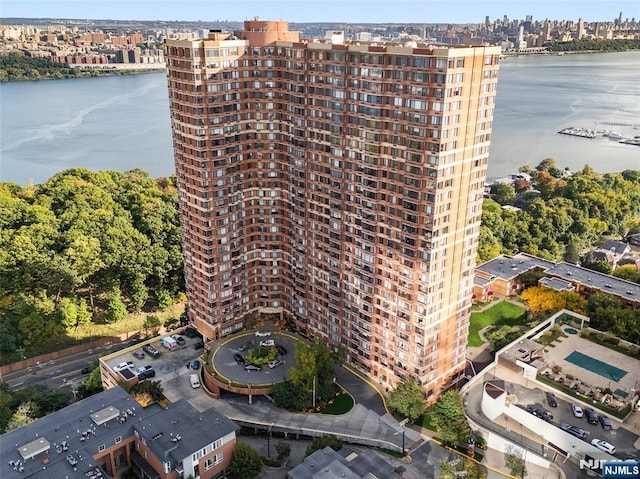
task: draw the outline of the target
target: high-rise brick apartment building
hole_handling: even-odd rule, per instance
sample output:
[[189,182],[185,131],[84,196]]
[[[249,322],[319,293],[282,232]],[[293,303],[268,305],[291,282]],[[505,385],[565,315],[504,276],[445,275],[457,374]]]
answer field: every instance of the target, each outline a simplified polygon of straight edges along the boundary
[[205,40],[168,40],[166,44],[170,101],[183,230],[186,280],[190,319],[207,338],[217,338],[242,328],[254,312],[281,313],[308,335],[347,347],[350,362],[382,384],[391,387],[408,374],[420,380],[428,393],[436,394],[463,371],[475,264],[498,69],[499,47],[438,47],[384,43],[353,43],[341,41],[340,34],[332,31],[332,41],[299,39],[299,32],[288,31],[287,23],[253,20],[232,34],[212,31]]

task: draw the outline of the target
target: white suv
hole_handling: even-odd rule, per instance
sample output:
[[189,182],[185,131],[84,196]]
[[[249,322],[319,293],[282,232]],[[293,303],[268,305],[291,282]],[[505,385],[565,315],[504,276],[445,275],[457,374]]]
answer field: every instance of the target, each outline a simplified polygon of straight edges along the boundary
[[258,337],[266,337],[271,336],[271,332],[269,331],[264,330],[260,330],[255,332],[255,336]]

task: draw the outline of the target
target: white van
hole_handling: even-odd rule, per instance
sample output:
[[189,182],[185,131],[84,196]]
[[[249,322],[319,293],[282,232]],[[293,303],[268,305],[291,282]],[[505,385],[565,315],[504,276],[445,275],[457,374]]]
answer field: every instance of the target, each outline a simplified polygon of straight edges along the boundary
[[178,349],[178,345],[177,341],[173,338],[169,336],[167,337],[163,337],[161,340],[161,344],[167,349],[171,351],[174,351]]
[[616,447],[604,440],[602,440],[594,438],[591,442],[591,444],[599,449],[612,455],[615,453]]
[[200,383],[197,374],[191,374],[190,377],[190,383],[192,388],[198,388],[200,387]]

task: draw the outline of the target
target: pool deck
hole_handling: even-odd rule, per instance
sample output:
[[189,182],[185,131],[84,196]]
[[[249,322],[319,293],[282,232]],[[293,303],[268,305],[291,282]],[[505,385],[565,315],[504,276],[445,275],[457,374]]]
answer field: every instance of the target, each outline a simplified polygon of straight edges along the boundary
[[[546,348],[545,357],[549,366],[559,365],[565,375],[570,374],[591,386],[595,386],[603,389],[608,387],[612,390],[620,389],[628,393],[640,385],[640,361],[582,338],[577,335],[569,335],[566,337],[562,337],[554,343],[555,347]],[[628,372],[618,383],[596,373],[578,366],[565,360],[574,350]]]

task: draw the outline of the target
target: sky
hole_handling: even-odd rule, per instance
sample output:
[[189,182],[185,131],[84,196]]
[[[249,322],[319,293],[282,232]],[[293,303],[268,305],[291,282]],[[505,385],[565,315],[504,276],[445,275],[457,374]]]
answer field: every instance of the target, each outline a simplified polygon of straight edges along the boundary
[[608,0],[601,1],[577,0],[414,0],[178,0],[0,0],[0,19],[13,17],[36,18],[104,19],[124,20],[209,21],[219,20],[240,21],[257,16],[265,20],[283,20],[291,22],[382,23],[483,23],[487,14],[492,21],[507,15],[510,19],[522,19],[531,14],[534,20],[577,20],[582,17],[585,21],[613,21],[621,10],[624,18],[640,20],[640,0]]

